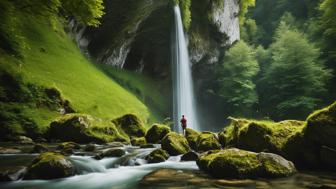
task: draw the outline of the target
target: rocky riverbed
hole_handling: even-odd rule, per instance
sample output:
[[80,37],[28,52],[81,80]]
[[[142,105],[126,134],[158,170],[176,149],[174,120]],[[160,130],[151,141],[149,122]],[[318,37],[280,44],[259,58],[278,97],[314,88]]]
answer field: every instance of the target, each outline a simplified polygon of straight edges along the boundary
[[[4,178],[5,169],[9,174],[12,170],[11,178],[17,177],[18,180],[13,182],[0,182],[0,188],[4,189],[25,188],[43,189],[74,188],[94,189],[129,188],[137,188],[141,189],[158,188],[162,189],[171,188],[254,188],[279,188],[283,189],[296,188],[336,188],[336,174],[324,172],[300,172],[286,178],[270,179],[216,179],[200,171],[195,161],[181,161],[181,155],[175,156],[170,156],[165,162],[148,164],[146,157],[152,152],[161,146],[156,144],[154,148],[143,148],[126,145],[122,145],[119,143],[112,143],[104,145],[95,145],[95,150],[88,152],[85,150],[87,145],[80,145],[80,148],[74,150],[72,155],[65,156],[71,163],[74,166],[75,174],[66,178],[61,178],[50,180],[43,180],[39,179],[27,180],[23,178],[32,162],[39,154],[37,153],[27,153],[27,151],[34,149],[34,145],[19,145],[8,143],[1,143],[1,152],[3,152],[0,156],[1,177]],[[97,160],[95,156],[108,149],[122,149],[126,153],[118,157],[107,157]],[[58,148],[59,144],[48,144],[46,148],[61,152],[62,151]]]

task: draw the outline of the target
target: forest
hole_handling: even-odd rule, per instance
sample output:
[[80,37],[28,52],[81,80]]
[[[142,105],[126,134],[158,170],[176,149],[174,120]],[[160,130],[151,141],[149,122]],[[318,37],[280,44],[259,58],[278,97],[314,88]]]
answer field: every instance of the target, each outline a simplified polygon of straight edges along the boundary
[[0,189],[54,189],[59,188],[108,189],[229,188],[274,188],[278,189],[305,188],[336,188],[336,141],[336,0],[42,0],[0,0]]

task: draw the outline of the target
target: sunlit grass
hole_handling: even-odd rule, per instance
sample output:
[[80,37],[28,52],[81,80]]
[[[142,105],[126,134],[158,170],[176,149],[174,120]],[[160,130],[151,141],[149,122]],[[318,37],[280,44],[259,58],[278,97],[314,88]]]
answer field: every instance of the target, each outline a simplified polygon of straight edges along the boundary
[[[156,120],[159,115],[153,116],[154,111],[151,112],[147,106],[135,95],[120,85],[113,79],[96,66],[91,63],[87,58],[83,56],[75,44],[64,31],[61,24],[57,23],[53,27],[42,19],[39,20],[26,15],[22,16],[23,22],[23,35],[26,39],[26,43],[27,47],[23,53],[23,58],[20,60],[1,51],[0,62],[5,68],[11,67],[23,75],[24,82],[37,84],[47,87],[54,87],[60,90],[64,98],[70,101],[75,110],[80,113],[86,113],[104,119],[110,119],[119,117],[125,114],[132,113],[138,116],[145,122]],[[59,116],[56,112],[52,112],[45,109],[33,109],[25,108],[23,113],[35,120],[41,126],[47,126],[49,122]],[[143,87],[147,84],[141,84],[142,80],[138,77],[128,74],[123,77],[130,76],[129,81],[136,80],[136,85],[140,86],[139,90],[147,90],[149,86]],[[158,99],[157,103],[161,105],[159,96],[154,93],[153,99]],[[119,70],[118,75],[123,75]]]

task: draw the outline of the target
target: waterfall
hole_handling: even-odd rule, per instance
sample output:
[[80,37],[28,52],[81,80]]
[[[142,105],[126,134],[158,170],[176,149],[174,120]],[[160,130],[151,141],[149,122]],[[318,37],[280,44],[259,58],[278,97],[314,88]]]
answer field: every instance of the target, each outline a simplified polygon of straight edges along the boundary
[[182,21],[180,9],[177,5],[174,9],[175,27],[174,34],[172,38],[172,52],[173,56],[172,61],[173,74],[174,100],[174,130],[180,132],[182,129],[179,121],[184,114],[187,121],[187,127],[191,128],[195,130],[199,130],[194,100],[193,89],[193,85],[191,73],[191,69],[187,47],[186,40],[184,34]]

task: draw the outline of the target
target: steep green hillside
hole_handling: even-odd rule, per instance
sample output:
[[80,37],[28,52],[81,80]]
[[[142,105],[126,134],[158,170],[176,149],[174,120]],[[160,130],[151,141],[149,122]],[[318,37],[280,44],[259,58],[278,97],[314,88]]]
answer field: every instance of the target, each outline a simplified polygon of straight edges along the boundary
[[169,86],[171,86],[168,80],[164,79],[160,80],[154,80],[144,75],[134,72],[125,70],[117,69],[113,67],[107,65],[103,65],[99,64],[98,67],[105,73],[110,77],[120,84],[120,85],[128,90],[137,96],[151,111],[152,115],[156,119],[161,120],[169,116],[169,114],[172,104],[168,104],[171,98],[171,92]]
[[[121,86],[110,77],[84,57],[74,43],[64,31],[62,23],[58,22],[51,24],[47,21],[23,14],[17,16],[21,24],[20,28],[21,34],[25,39],[25,49],[21,52],[22,58],[18,58],[0,49],[0,70],[13,74],[22,77],[22,81],[25,85],[29,83],[35,86],[42,86],[46,88],[55,88],[61,92],[62,98],[69,100],[72,108],[77,112],[90,114],[99,118],[108,119],[114,118],[129,113],[133,113],[137,115],[146,122],[152,122],[157,120],[158,113],[152,113],[146,105],[136,96]],[[4,117],[9,120],[17,120],[15,111],[19,111],[21,116],[28,119],[36,123],[40,130],[49,125],[50,121],[60,115],[57,109],[36,105],[39,103],[23,101],[23,102],[1,103],[2,118]],[[21,121],[13,121],[11,126],[23,131]],[[8,80],[3,80],[1,85],[5,85]],[[14,113],[10,115],[9,110]]]

